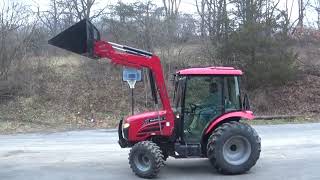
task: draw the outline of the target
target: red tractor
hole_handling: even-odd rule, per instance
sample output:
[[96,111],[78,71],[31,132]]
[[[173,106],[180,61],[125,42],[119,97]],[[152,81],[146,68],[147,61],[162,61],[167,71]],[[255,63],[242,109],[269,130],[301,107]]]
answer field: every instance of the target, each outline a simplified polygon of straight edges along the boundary
[[129,116],[120,121],[118,130],[119,138],[119,144],[122,148],[131,147],[129,155],[129,164],[135,174],[144,178],[152,178],[156,176],[166,160],[169,156],[176,158],[208,158],[214,167],[220,172],[226,174],[239,174],[247,171],[254,166],[259,158],[261,149],[261,141],[255,130],[249,125],[239,121],[243,119],[253,119],[254,115],[249,109],[249,104],[247,96],[241,97],[239,79],[243,73],[242,71],[231,67],[209,67],[184,69],[176,72],[174,82],[174,95],[171,106],[166,87],[160,60],[156,55],[142,50],[101,40],[99,31],[87,20],[82,20],[50,40],[49,44],[92,58],[108,58],[113,63],[122,65],[126,67],[138,69],[144,68],[148,69],[154,103],[158,104],[158,96],[160,99],[162,108],[151,112],[147,112]]

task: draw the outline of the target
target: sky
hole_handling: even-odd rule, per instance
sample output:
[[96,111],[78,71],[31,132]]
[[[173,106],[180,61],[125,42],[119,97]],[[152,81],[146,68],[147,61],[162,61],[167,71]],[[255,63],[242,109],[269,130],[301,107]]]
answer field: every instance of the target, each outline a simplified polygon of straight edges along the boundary
[[[191,13],[195,13],[196,11],[195,4],[195,0],[181,0],[181,3],[180,10],[186,12]],[[49,3],[49,0],[26,0],[24,1],[29,3],[29,4],[38,6],[43,7],[47,7]],[[102,6],[115,4],[119,1],[117,0],[97,0],[98,4]],[[133,3],[139,1],[143,2],[147,2],[147,0],[119,0],[125,3]],[[158,6],[162,6],[163,5],[163,1],[161,0],[153,0],[152,2]]]
[[[195,4],[196,0],[181,0],[181,4],[179,10],[183,13],[191,13],[196,14],[197,12]],[[288,1],[289,6],[293,2],[294,5],[292,9],[292,20],[293,20],[297,19],[298,15],[298,0],[285,0],[280,0],[279,6],[282,10],[285,6],[286,1]],[[313,10],[309,10],[306,12],[305,19],[305,24],[309,25],[310,26],[316,26],[315,22],[317,21],[317,15],[316,11],[311,8]],[[27,3],[36,7],[39,6],[41,10],[42,9],[46,9],[48,7],[49,1],[50,0],[24,0],[24,2],[28,2]],[[97,0],[98,4],[99,3],[98,7],[103,7],[107,5],[111,5],[115,4],[119,1],[117,0]],[[149,0],[121,0],[122,2],[127,3],[131,3],[139,1],[145,2]],[[152,2],[158,6],[162,6],[164,1],[160,0],[153,0]],[[311,3],[313,3],[318,0],[307,0]],[[19,0],[11,0],[14,1],[21,1]]]

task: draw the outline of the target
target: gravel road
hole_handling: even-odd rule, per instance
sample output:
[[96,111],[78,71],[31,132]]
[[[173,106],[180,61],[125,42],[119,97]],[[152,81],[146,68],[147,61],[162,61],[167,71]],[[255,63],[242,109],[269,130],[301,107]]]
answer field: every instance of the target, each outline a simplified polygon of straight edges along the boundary
[[[77,131],[53,133],[48,134],[40,133],[32,134],[0,135],[0,180],[78,180],[139,179],[131,171],[128,164],[128,153],[129,149],[121,149],[117,143],[117,133],[111,130],[88,130],[84,131]],[[278,125],[260,126],[253,126],[258,132],[262,139],[262,152],[261,157],[257,164],[247,173],[242,175],[228,176],[219,174],[214,170],[206,159],[177,159],[169,158],[165,166],[161,171],[158,179],[170,179],[181,180],[196,179],[207,180],[205,179],[224,180],[281,180],[285,179],[296,180],[320,180],[320,123],[314,123],[312,124]]]

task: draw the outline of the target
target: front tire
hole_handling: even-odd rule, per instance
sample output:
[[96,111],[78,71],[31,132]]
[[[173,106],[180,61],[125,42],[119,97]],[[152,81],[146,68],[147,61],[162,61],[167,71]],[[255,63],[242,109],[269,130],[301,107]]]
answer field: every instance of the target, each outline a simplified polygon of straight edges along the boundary
[[141,141],[143,142],[136,143],[132,148],[130,151],[129,156],[129,163],[132,170],[137,176],[144,178],[152,178],[156,177],[160,170],[161,166],[163,166],[164,162],[163,158],[164,158],[161,150],[159,146],[158,146],[154,143],[150,141]]
[[261,142],[260,138],[254,129],[250,125],[239,122],[234,121],[232,122],[224,123],[214,131],[208,140],[207,149],[207,155],[210,161],[216,169],[220,172],[224,174],[239,174],[243,173],[247,171],[254,166],[259,158],[261,150]]

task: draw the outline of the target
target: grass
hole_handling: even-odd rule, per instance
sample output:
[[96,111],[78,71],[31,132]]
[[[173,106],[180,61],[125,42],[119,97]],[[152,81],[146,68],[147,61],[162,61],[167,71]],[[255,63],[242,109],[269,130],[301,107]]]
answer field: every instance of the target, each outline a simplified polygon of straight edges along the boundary
[[[91,121],[91,116],[83,116],[80,114],[68,112],[60,112],[57,110],[46,110],[49,108],[44,106],[40,107],[35,107],[28,104],[22,107],[23,111],[19,110],[14,111],[14,108],[9,106],[0,108],[0,134],[26,133],[29,132],[54,132],[71,130],[82,129],[88,129],[111,128],[116,128],[118,121],[121,117],[116,117],[111,113],[106,113],[96,112],[93,117],[93,121]],[[284,119],[273,119],[269,120],[263,119],[249,121],[245,121],[252,125],[265,125],[288,124],[315,123],[320,121],[320,117],[298,117],[300,118]]]
[[84,112],[74,112],[60,107],[61,105],[53,103],[45,102],[47,103],[42,103],[38,101],[33,98],[25,98],[21,97],[2,104],[0,102],[0,134],[24,133],[31,132],[53,132],[70,130],[81,129],[109,128],[115,128],[120,118],[116,115],[112,113],[107,112],[107,113],[96,112],[92,113]]
[[[0,134],[8,134],[17,133],[34,132],[45,132],[48,128],[46,125],[33,123],[31,122],[30,122],[12,121],[0,121]],[[51,127],[50,131],[57,131],[52,129]]]
[[256,120],[248,121],[249,124],[254,125],[269,125],[286,124],[294,124],[311,123],[318,123],[320,122],[320,118],[314,117],[297,117],[299,118],[282,119],[270,119],[266,120],[264,119],[260,119]]

